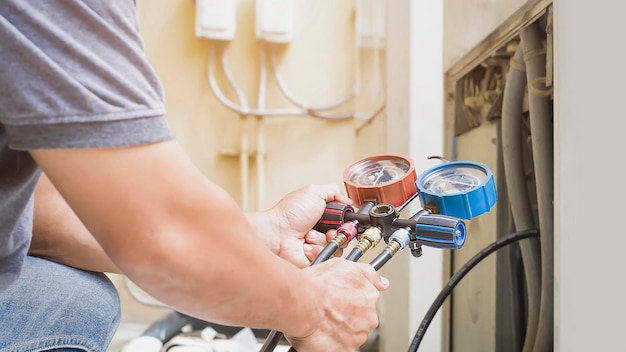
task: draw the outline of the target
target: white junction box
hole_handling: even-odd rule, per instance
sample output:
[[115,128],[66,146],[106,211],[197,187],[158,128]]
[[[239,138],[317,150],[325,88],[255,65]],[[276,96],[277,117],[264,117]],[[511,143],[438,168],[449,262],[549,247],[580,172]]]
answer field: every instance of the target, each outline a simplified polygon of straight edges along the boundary
[[196,13],[195,30],[196,36],[210,39],[221,40],[230,40],[234,39],[236,24],[236,0],[196,0]]
[[294,4],[294,0],[256,0],[256,34],[257,38],[266,41],[276,43],[289,43],[293,40]]
[[376,48],[383,48],[385,44],[386,28],[385,30],[386,12],[386,0],[357,0],[356,7],[356,26],[357,44],[359,47]]

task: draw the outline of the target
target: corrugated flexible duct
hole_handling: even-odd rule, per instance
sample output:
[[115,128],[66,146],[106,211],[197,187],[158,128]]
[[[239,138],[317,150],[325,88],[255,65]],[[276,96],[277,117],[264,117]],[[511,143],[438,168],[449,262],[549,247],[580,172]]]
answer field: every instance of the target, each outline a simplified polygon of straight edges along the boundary
[[[516,231],[523,231],[536,228],[534,221],[526,184],[523,159],[522,123],[523,103],[526,84],[525,66],[523,62],[523,52],[521,46],[519,46],[511,62],[504,90],[502,113],[502,137],[504,169],[511,209],[515,225]],[[523,352],[532,351],[537,331],[539,318],[541,285],[540,256],[539,242],[535,239],[529,239],[519,243],[523,261],[528,294],[528,317]]]
[[554,216],[553,201],[554,197],[553,146],[553,120],[550,90],[545,89],[546,77],[546,51],[542,42],[542,32],[537,22],[520,31],[521,44],[523,48],[528,86],[528,97],[534,170],[535,175],[541,248],[542,284],[540,314],[537,335],[533,350],[535,352],[545,352],[553,350],[553,329],[554,255]]

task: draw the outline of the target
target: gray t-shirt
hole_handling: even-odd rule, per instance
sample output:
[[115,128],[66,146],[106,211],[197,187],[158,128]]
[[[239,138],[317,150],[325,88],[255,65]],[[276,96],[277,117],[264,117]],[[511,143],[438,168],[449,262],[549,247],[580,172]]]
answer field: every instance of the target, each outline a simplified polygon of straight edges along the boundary
[[163,94],[160,82],[145,58],[133,0],[38,0],[34,1],[14,0],[1,0],[0,5],[0,292],[9,286],[19,275],[23,259],[27,252],[32,234],[32,221],[33,193],[40,171],[26,150],[48,148],[118,147],[164,141],[172,138],[164,116]]

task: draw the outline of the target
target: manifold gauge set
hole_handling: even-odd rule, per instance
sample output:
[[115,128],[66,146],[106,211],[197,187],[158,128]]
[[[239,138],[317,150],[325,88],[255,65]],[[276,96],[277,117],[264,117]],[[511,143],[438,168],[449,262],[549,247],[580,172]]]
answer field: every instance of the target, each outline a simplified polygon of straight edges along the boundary
[[[468,161],[445,161],[441,164],[425,171],[418,178],[413,160],[400,155],[384,154],[366,157],[351,164],[344,170],[343,181],[348,195],[354,202],[354,206],[363,210],[356,212],[351,206],[329,203],[325,213],[315,229],[322,231],[334,228],[347,221],[357,221],[360,229],[375,226],[381,229],[385,242],[399,228],[407,229],[410,234],[410,246],[414,255],[419,256],[423,245],[444,249],[460,249],[465,241],[466,233],[465,220],[470,220],[490,210],[497,201],[497,195],[493,174],[485,164]],[[414,199],[419,199],[422,209],[406,220],[399,217],[400,212]]]

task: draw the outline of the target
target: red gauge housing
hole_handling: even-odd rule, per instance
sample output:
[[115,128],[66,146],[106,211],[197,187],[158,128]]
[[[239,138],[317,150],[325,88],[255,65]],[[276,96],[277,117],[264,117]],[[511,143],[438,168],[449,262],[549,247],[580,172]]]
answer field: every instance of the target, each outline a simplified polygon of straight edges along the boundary
[[418,192],[416,184],[417,177],[412,160],[399,155],[391,154],[370,156],[357,161],[345,169],[343,176],[344,182],[348,196],[354,201],[356,207],[360,207],[366,202],[372,202],[375,204],[387,203],[397,207],[401,206]]

